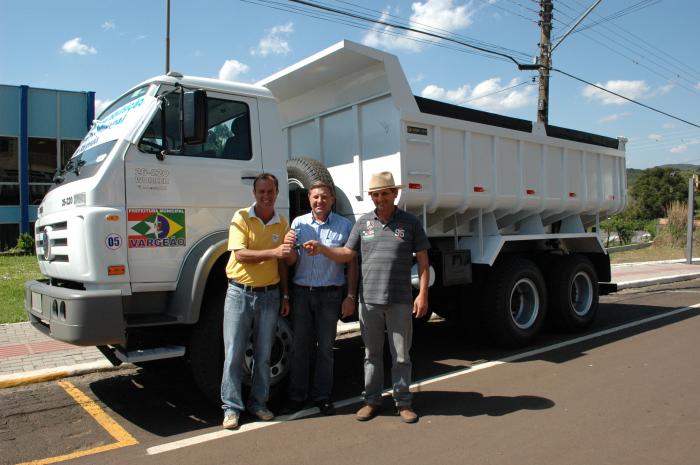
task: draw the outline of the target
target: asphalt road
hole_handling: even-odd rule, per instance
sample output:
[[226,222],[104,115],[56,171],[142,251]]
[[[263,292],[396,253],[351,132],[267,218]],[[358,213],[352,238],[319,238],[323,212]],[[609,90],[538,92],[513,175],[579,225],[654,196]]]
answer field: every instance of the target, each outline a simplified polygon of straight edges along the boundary
[[335,417],[312,416],[271,424],[249,423],[233,434],[220,430],[221,411],[201,398],[185,370],[173,366],[150,370],[133,369],[85,376],[0,391],[0,464],[12,464],[33,461],[91,464],[353,464],[568,464],[688,464],[700,464],[700,309],[675,310],[700,303],[700,279],[602,297],[599,316],[594,327],[584,335],[544,334],[534,346],[515,351],[496,350],[445,322],[432,323],[413,339],[414,381],[425,381],[418,387],[413,404],[422,417],[415,426],[401,423],[387,400],[382,415],[364,424],[353,420],[358,403],[352,403],[362,388],[362,345],[358,336],[345,337],[337,342],[335,399],[349,399]]

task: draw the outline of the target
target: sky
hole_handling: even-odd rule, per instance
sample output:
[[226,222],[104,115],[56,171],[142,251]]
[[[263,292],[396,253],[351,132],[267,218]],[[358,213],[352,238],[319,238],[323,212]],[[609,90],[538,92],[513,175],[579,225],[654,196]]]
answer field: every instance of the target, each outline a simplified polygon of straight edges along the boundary
[[[323,19],[321,12],[283,0],[200,0],[196,1],[171,0],[171,69],[186,74],[254,83],[345,38],[397,54],[414,94],[464,106],[529,120],[536,120],[537,94],[536,73],[521,71],[506,57],[473,53],[473,49],[387,28],[376,24],[338,19]],[[0,0],[0,84],[95,92],[98,111],[134,85],[165,70],[166,0],[63,0]],[[603,0],[572,34],[565,38],[553,52],[552,67],[700,126],[700,3],[696,0]],[[549,124],[627,139],[626,166],[640,169],[671,163],[700,163],[700,128],[607,94],[558,72],[551,73]],[[538,0],[319,0],[326,6],[354,11],[369,17],[460,36],[460,40],[498,50],[521,63],[530,63],[539,52]],[[594,0],[554,0],[552,40],[556,42]]]

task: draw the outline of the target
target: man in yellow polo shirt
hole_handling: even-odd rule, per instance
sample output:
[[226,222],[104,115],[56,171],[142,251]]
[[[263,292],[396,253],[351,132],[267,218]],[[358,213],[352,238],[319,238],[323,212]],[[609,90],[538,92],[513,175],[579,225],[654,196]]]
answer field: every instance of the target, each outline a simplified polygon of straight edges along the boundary
[[[224,335],[225,359],[221,390],[224,414],[223,428],[234,429],[238,427],[240,415],[245,409],[262,421],[272,420],[274,415],[267,407],[270,378],[270,357],[278,315],[286,316],[289,311],[287,275],[287,261],[293,258],[293,245],[284,241],[289,221],[275,212],[275,203],[279,190],[277,177],[268,173],[257,175],[253,185],[254,203],[251,207],[239,210],[234,215],[230,226],[228,248],[231,252],[226,271],[229,282],[224,308]],[[251,334],[254,330],[254,344],[252,385],[247,405],[243,403],[241,394],[244,354]]]

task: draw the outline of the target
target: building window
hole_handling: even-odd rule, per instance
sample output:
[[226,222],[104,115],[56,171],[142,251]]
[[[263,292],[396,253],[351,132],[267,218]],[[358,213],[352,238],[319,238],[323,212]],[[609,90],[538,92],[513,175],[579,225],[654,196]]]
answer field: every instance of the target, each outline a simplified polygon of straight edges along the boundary
[[65,139],[60,141],[60,151],[61,155],[60,164],[60,168],[65,167],[68,161],[72,156],[77,149],[80,144],[81,140],[67,140]]
[[57,144],[55,139],[37,138],[29,138],[29,183],[51,183],[57,168]]
[[0,224],[0,250],[5,250],[16,246],[19,233],[19,224]]
[[0,182],[18,183],[19,179],[18,175],[19,169],[18,139],[13,137],[0,137]]

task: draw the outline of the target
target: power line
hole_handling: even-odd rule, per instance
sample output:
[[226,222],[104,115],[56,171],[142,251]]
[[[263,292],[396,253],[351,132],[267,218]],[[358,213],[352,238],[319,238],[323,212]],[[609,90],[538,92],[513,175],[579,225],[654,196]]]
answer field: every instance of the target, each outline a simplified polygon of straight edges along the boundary
[[484,52],[503,57],[511,61],[516,65],[520,65],[514,58],[507,54],[474,45],[454,38],[442,36],[428,31],[424,31],[407,26],[386,21],[369,18],[365,16],[315,3],[303,0],[288,0],[288,1],[331,12],[348,16],[357,19],[403,30],[422,34],[431,37],[455,43]]
[[[463,42],[456,39],[427,31],[422,30],[381,20],[370,18],[360,14],[331,7],[304,0],[288,0],[289,2],[296,3],[336,14],[350,17],[354,19],[412,32],[455,43],[506,59],[516,64],[520,70],[522,65],[515,60],[512,56],[492,50],[487,49]],[[549,70],[558,72],[566,76],[623,99],[673,119],[683,122],[692,126],[700,128],[700,125],[691,122],[658,109],[642,103],[612,91],[559,69],[553,68]],[[250,0],[241,0],[250,3],[257,3]],[[379,31],[378,32],[384,33],[387,31]]]
[[683,122],[692,126],[700,128],[700,125],[691,122],[663,111],[647,105],[630,98],[624,96],[598,85],[592,83],[583,79],[570,74],[561,70],[554,68],[549,68],[552,70],[584,83],[628,101],[644,107],[655,112],[659,113],[679,121]]

